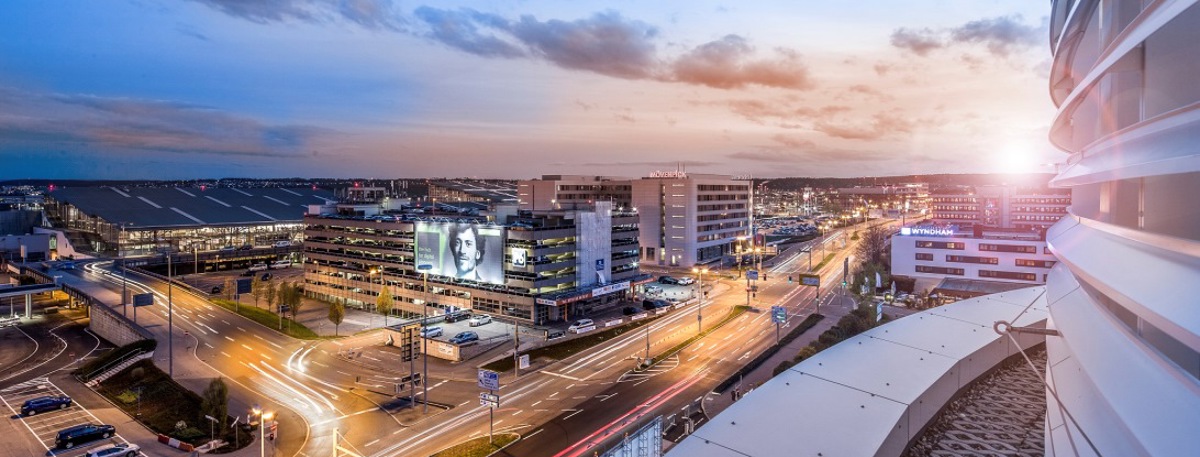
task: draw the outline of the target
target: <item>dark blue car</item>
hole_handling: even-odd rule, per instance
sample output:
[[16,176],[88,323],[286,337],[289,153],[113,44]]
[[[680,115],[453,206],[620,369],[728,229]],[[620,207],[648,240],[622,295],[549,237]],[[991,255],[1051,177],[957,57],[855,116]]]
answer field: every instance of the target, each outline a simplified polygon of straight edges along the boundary
[[28,400],[24,402],[21,408],[21,414],[25,416],[33,416],[39,413],[59,409],[65,409],[71,406],[72,402],[71,398],[64,396],[45,396]]

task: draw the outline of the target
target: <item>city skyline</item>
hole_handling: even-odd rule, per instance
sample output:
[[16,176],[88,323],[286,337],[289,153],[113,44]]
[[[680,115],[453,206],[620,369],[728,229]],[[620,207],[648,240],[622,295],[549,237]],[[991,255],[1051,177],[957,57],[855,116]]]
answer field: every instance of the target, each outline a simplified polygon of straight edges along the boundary
[[206,1],[55,5],[19,1],[0,22],[12,39],[0,41],[0,101],[0,153],[9,164],[0,179],[41,178],[152,179],[297,176],[362,177],[421,176],[531,177],[543,174],[604,174],[637,176],[652,170],[685,167],[688,171],[765,177],[1049,171],[1045,164],[1062,159],[1045,138],[1055,111],[1045,94],[1048,52],[1045,6],[1035,2],[927,2],[903,6],[878,2],[852,10],[817,3],[732,5],[717,2],[656,4],[519,2],[502,4],[288,1],[261,3]]

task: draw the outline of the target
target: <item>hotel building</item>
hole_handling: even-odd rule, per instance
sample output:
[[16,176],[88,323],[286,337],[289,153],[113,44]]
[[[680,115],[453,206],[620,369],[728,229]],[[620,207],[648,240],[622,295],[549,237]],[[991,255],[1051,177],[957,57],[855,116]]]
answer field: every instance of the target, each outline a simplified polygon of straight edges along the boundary
[[563,209],[590,205],[595,202],[608,201],[619,211],[631,207],[639,216],[640,261],[653,264],[686,267],[720,261],[725,256],[733,253],[734,242],[740,237],[744,239],[750,235],[750,182],[723,175],[691,174],[680,172],[656,172],[647,177],[639,179],[593,176],[547,175],[540,179],[520,181],[518,187],[521,209]]
[[976,226],[1012,228],[1030,231],[1043,232],[1066,214],[1071,201],[1070,193],[1067,189],[1024,188],[1008,186],[981,186],[938,189],[930,196],[934,223],[947,226],[952,225],[964,230],[969,230]]

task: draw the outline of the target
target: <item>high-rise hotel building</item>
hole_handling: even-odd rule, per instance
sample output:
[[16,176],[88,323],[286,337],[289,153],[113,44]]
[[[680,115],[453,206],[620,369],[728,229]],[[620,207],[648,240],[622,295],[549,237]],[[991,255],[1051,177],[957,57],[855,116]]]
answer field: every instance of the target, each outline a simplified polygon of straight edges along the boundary
[[1062,335],[1047,337],[1049,386],[1046,432],[1046,455],[1197,455],[1196,429],[1200,419],[1200,305],[1195,286],[1200,283],[1200,92],[1200,4],[1196,1],[1091,0],[1051,2],[1050,39],[1054,58],[1050,76],[1050,96],[1059,109],[1049,139],[1069,155],[1050,185],[1070,188],[1072,201],[1068,215],[1048,230],[1047,245],[1060,262],[1050,270],[1047,291],[1051,326]]
[[680,172],[657,172],[640,179],[595,176],[561,175],[546,175],[540,179],[519,181],[517,190],[521,210],[560,210],[591,205],[595,202],[610,202],[617,211],[633,210],[639,215],[639,239],[641,263],[684,267],[721,261],[724,255],[733,254],[736,240],[750,237],[751,194],[750,181],[740,180],[725,175],[695,174]]

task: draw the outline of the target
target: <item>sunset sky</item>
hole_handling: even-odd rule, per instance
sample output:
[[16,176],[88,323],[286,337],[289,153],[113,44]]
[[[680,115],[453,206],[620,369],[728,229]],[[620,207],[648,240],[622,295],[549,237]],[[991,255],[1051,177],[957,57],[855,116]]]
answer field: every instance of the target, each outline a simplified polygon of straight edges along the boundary
[[922,173],[1047,171],[1045,164],[1066,158],[1045,140],[1054,111],[1048,96],[1048,2],[1042,1],[613,1],[414,2],[379,0],[148,0],[70,1],[6,0],[0,12],[0,179],[33,178],[153,179],[215,177],[530,177],[546,174],[600,174],[638,176],[660,169],[766,177],[892,175]]

